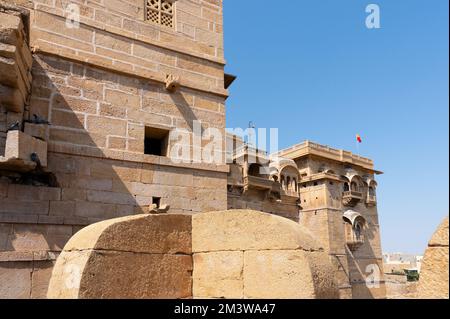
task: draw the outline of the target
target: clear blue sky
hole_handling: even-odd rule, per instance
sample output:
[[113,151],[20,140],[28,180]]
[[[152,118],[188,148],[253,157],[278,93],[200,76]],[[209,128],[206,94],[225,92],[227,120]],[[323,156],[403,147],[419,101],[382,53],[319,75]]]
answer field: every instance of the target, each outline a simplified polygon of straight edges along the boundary
[[[237,75],[238,79],[233,85],[227,105],[227,127],[247,127],[250,120],[260,127],[278,127],[280,131],[280,149],[307,139],[356,152],[355,134],[361,134],[364,141],[359,150],[360,154],[374,159],[377,168],[385,172],[378,180],[379,211],[383,250],[387,252],[423,253],[429,239],[438,225],[449,212],[449,147],[448,0],[388,0],[375,2],[355,0],[297,0],[293,1],[241,0],[225,0],[225,53],[228,64],[227,71]],[[371,31],[365,27],[366,6],[372,2],[381,7],[381,29]]]

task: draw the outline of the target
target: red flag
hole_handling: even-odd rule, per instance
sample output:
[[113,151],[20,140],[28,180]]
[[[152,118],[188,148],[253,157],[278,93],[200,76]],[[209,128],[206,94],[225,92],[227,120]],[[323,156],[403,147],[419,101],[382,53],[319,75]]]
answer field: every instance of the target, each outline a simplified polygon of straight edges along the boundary
[[356,138],[358,142],[358,143],[362,143],[362,139],[360,135],[358,134],[357,133]]

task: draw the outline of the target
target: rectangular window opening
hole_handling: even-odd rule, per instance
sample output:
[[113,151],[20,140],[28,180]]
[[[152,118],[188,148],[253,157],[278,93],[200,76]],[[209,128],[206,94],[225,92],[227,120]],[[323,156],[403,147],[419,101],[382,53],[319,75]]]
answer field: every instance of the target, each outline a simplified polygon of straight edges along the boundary
[[156,205],[157,208],[160,208],[161,202],[161,198],[159,197],[153,197],[152,200],[152,204]]
[[168,149],[169,131],[167,130],[154,128],[150,127],[145,127],[145,148],[144,153],[147,155],[164,156],[168,156]]

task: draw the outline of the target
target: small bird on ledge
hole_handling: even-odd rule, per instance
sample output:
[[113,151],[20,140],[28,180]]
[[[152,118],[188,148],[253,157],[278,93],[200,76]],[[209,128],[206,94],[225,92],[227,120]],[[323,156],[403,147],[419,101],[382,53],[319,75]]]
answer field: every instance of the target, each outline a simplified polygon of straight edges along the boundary
[[33,119],[25,122],[29,123],[43,125],[50,125],[52,124],[48,121],[42,118],[36,114],[33,114]]
[[9,127],[7,131],[9,132],[10,131],[18,131],[20,130],[20,126],[21,126],[19,121],[16,122]]

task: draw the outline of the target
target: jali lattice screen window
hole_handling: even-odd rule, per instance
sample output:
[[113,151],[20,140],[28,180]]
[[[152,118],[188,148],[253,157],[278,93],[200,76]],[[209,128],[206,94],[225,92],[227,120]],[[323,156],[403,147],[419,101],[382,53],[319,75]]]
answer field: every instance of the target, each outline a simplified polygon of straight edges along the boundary
[[168,27],[174,27],[174,0],[146,0],[146,20],[155,23]]

